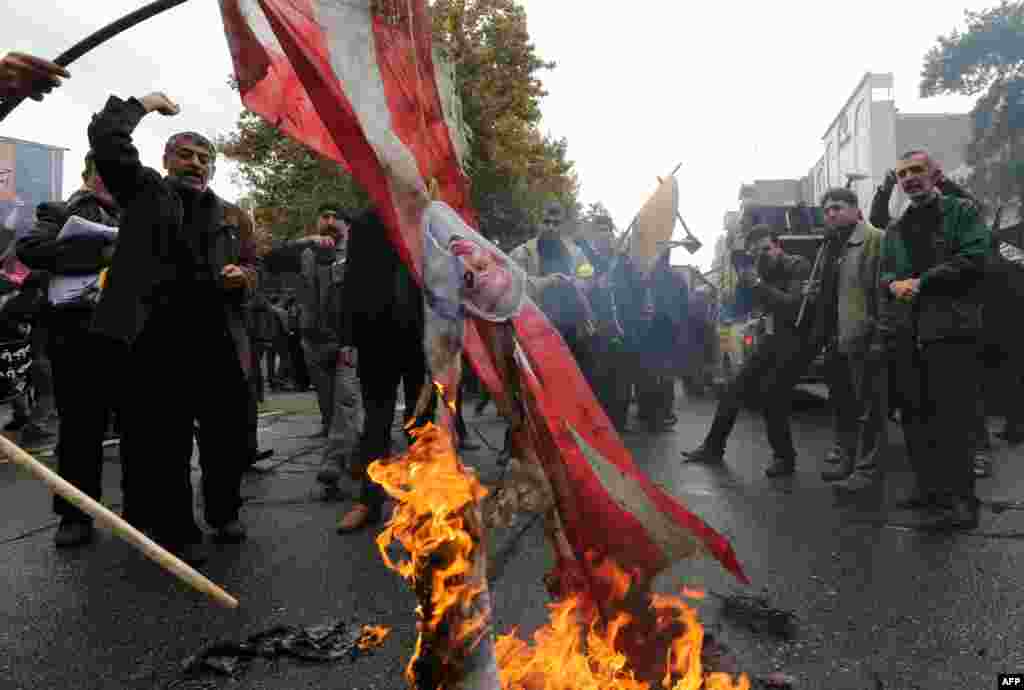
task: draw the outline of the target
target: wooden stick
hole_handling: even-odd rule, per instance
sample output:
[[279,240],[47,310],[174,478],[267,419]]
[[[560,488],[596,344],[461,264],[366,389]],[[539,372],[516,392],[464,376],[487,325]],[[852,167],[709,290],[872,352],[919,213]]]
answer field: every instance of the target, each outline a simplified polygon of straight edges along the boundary
[[109,528],[118,536],[139,550],[148,558],[193,588],[211,597],[218,603],[228,608],[237,608],[238,601],[190,566],[151,540],[120,517],[62,478],[5,437],[0,436],[0,450],[6,458],[25,469],[48,486],[54,492]]

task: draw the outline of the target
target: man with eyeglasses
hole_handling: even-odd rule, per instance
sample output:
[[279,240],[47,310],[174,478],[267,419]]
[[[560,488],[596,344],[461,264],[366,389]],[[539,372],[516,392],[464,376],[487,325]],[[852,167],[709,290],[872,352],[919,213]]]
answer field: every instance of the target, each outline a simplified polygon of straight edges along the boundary
[[764,472],[769,478],[794,474],[796,454],[791,435],[789,416],[793,388],[810,360],[808,343],[812,319],[805,317],[798,327],[796,321],[803,299],[805,282],[810,278],[811,264],[804,257],[785,254],[778,235],[769,225],[757,225],[749,232],[746,239],[746,251],[753,261],[743,266],[739,276],[740,286],[749,288],[767,313],[767,333],[721,398],[710,429],[703,443],[695,450],[682,452],[686,462],[722,464],[727,441],[744,401],[756,401],[761,408],[774,458],[773,462]]
[[133,131],[148,113],[176,116],[181,109],[161,92],[124,100],[112,96],[87,128],[97,170],[123,212],[117,244],[93,321],[95,331],[125,343],[130,351],[117,372],[125,380],[121,453],[124,476],[126,518],[193,565],[204,561],[203,535],[194,518],[190,463],[195,423],[199,426],[205,519],[219,542],[238,542],[247,536],[239,519],[241,474],[251,460],[249,398],[250,353],[243,306],[256,285],[255,250],[252,239],[227,219],[226,206],[209,187],[217,153],[210,140],[192,131],[173,135],[166,143],[163,161],[167,176],[143,166],[132,142]]
[[929,511],[935,515],[929,526],[940,529],[972,529],[979,524],[972,453],[971,428],[977,399],[978,349],[982,325],[981,285],[993,237],[973,201],[940,194],[936,186],[938,168],[925,151],[910,151],[899,158],[895,170],[899,185],[910,200],[910,207],[888,228],[883,245],[881,283],[885,297],[884,306],[903,320],[882,319],[894,325],[884,333],[890,364],[900,375],[893,379],[893,397],[900,397],[906,450],[916,477],[916,488],[903,507]]

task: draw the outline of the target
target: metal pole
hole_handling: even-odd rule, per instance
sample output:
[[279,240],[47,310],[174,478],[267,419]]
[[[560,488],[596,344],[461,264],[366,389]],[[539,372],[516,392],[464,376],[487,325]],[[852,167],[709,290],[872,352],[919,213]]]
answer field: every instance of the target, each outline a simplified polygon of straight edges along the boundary
[[[823,242],[817,253],[810,277],[809,282],[813,284],[820,269],[823,263],[824,256],[829,242],[826,238]],[[803,318],[810,296],[805,294],[802,300],[800,309],[795,323],[795,327],[799,328]]]
[[[58,65],[66,67],[93,49],[128,29],[154,16],[183,3],[188,0],[157,0],[128,14],[100,29],[76,44],[53,60]],[[0,120],[2,120],[14,110],[24,99],[19,98],[6,101],[0,105]]]

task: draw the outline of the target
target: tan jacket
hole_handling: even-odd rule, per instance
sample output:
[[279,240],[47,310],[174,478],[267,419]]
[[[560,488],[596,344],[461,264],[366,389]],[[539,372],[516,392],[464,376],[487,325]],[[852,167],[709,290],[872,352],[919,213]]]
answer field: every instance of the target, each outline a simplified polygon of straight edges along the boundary
[[[521,266],[528,276],[529,296],[536,301],[538,295],[538,279],[544,277],[541,271],[541,262],[538,249],[538,241],[536,237],[520,245],[511,251],[509,255],[515,262]],[[562,237],[561,240],[565,245],[569,252],[573,262],[574,273],[588,263],[586,256],[576,243],[570,238]]]
[[881,251],[884,232],[862,220],[856,227],[849,238],[839,261],[838,290],[838,344],[840,352],[848,354],[866,351],[877,326],[879,313]]

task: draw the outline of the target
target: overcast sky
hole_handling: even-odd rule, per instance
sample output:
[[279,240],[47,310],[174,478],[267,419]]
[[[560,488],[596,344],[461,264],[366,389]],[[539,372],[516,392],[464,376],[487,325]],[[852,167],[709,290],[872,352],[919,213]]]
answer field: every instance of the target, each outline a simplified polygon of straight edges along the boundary
[[[939,0],[928,3],[802,1],[689,3],[659,0],[608,3],[585,0],[520,0],[528,12],[529,30],[541,58],[559,63],[542,77],[549,94],[542,103],[545,131],[566,139],[581,182],[582,202],[603,201],[619,226],[624,228],[654,188],[657,177],[680,163],[681,213],[705,247],[692,259],[680,248],[673,259],[709,267],[725,211],[737,209],[739,185],[756,179],[802,177],[822,153],[821,136],[866,71],[894,72],[896,105],[903,112],[967,112],[973,101],[957,97],[918,99],[917,88],[923,56],[938,36],[963,25],[963,11],[995,5],[995,0]],[[73,78],[42,103],[27,102],[0,124],[0,134],[69,148],[65,169],[65,195],[78,186],[88,120],[111,92],[124,97],[162,90],[180,103],[183,112],[175,119],[150,114],[137,131],[136,139],[146,164],[159,167],[163,143],[172,132],[190,129],[214,135],[231,131],[240,111],[240,99],[226,86],[231,67],[216,0],[192,0],[94,50],[71,67]],[[0,51],[19,50],[51,58],[102,25],[144,4],[144,0],[3,0]],[[234,201],[242,191],[230,182],[231,164],[221,164],[213,183],[219,194]]]

